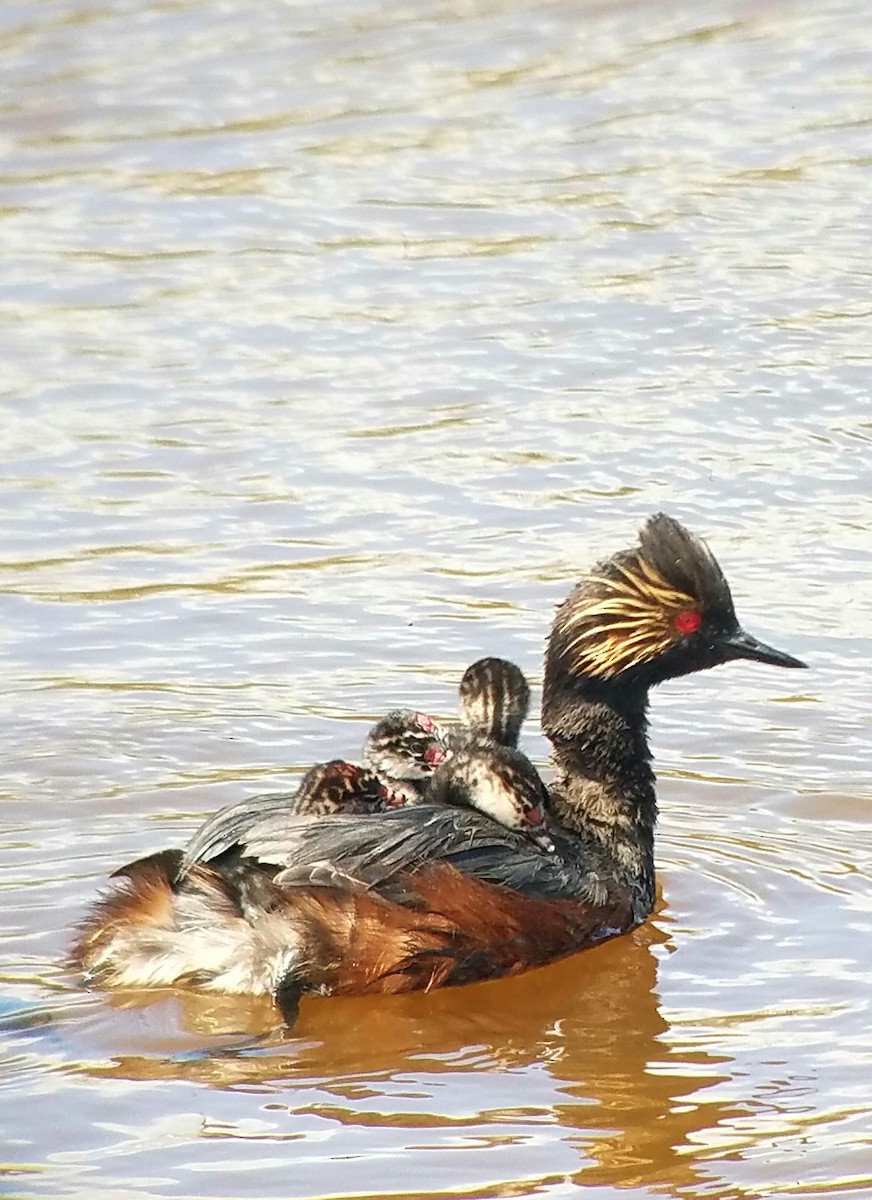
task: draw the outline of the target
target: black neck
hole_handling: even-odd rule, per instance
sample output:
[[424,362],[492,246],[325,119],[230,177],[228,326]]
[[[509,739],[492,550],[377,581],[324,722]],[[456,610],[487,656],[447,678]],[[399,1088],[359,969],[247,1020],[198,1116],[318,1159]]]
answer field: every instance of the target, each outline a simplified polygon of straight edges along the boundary
[[618,885],[632,889],[640,921],[650,912],[654,897],[653,842],[657,811],[654,776],[647,739],[647,689],[629,689],[586,677],[560,675],[546,668],[542,716],[543,731],[552,743],[556,774],[552,788],[553,811],[558,821],[570,832],[598,844]]

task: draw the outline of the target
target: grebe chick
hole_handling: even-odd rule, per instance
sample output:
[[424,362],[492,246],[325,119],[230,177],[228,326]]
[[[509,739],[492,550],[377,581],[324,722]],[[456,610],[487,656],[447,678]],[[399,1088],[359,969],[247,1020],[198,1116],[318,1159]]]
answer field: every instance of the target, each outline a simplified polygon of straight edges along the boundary
[[465,671],[459,687],[459,706],[462,725],[451,730],[451,755],[436,773],[427,793],[427,801],[474,808],[509,828],[524,833],[536,845],[547,852],[554,852],[555,845],[546,828],[548,793],[532,762],[516,748],[520,731],[529,709],[530,688],[520,668],[508,660],[490,656],[475,661]]
[[366,738],[363,749],[363,762],[395,795],[397,804],[416,804],[422,802],[433,774],[449,753],[449,740],[446,732],[428,714],[408,709],[396,709],[390,711],[373,726]]
[[504,826],[523,834],[540,849],[550,853],[555,851],[555,843],[548,831],[547,815],[549,800],[547,789],[530,760],[514,747],[503,745],[489,739],[480,739],[459,748],[436,772],[427,793],[427,802],[475,809]]
[[358,813],[377,812],[399,806],[403,801],[372,771],[357,764],[340,759],[335,759],[314,766],[304,775],[299,788],[288,808],[289,815],[323,816],[339,812]]
[[177,852],[163,851],[130,865],[88,914],[71,951],[70,964],[104,987],[193,986],[221,992],[274,995],[280,1005],[301,993],[332,994],[392,993],[454,985],[517,973],[626,932],[648,917],[654,902],[653,839],[657,808],[647,731],[648,694],[654,684],[740,658],[796,669],[805,664],[745,634],[738,623],[727,582],[709,548],[676,521],[661,513],[644,524],[637,545],[596,565],[556,612],[548,644],[543,681],[543,728],[552,743],[556,778],[551,787],[550,854],[474,809],[424,804],[373,814],[327,816],[314,820],[277,811],[250,825],[223,852],[176,878]]
[[453,731],[458,745],[471,738],[487,737],[505,746],[517,747],[521,728],[529,710],[530,688],[522,671],[513,663],[502,658],[489,656],[475,661],[466,669],[459,686],[459,710],[464,729]]

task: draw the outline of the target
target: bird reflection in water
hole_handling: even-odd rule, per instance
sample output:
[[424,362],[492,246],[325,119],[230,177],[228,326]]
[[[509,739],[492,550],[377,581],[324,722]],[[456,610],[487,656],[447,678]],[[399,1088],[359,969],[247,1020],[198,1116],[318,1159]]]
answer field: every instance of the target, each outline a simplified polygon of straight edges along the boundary
[[[661,1009],[657,989],[658,959],[669,944],[667,919],[662,915],[623,938],[525,975],[464,988],[386,997],[304,999],[294,1029],[279,1024],[269,999],[152,991],[116,993],[108,998],[124,1028],[113,1035],[102,1009],[103,1031],[118,1047],[135,1045],[142,1025],[135,1014],[148,1012],[148,1048],[81,1067],[87,1074],[129,1080],[185,1080],[220,1089],[251,1088],[276,1095],[271,1111],[286,1111],[291,1122],[304,1112],[350,1127],[469,1128],[501,1121],[562,1126],[581,1159],[572,1181],[585,1186],[657,1186],[663,1195],[686,1196],[689,1188],[712,1184],[703,1162],[704,1150],[688,1153],[697,1133],[740,1114],[737,1105],[699,1101],[698,1093],[730,1076],[729,1061],[678,1041]],[[390,1112],[360,1104],[360,1096],[381,1096],[380,1087],[395,1079],[414,1080],[416,1095],[429,1094],[441,1078],[471,1072],[495,1075],[494,1106],[483,1113],[451,1117],[449,1080],[435,1112],[403,1111],[403,1099],[393,1091]],[[521,1069],[539,1065],[554,1083],[551,1103],[528,1104]],[[163,1019],[172,1048],[162,1056],[156,1027]],[[179,1053],[179,1025],[191,1040]],[[305,1084],[301,1104],[294,1105],[294,1087]],[[566,1174],[536,1181],[545,1186]],[[515,1078],[507,1087],[506,1070]]]

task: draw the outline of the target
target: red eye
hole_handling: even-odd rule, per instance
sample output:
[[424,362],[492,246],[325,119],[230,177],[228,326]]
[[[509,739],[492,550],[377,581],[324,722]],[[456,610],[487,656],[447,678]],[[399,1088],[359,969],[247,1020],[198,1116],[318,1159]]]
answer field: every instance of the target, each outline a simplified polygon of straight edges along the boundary
[[432,719],[427,714],[416,712],[414,719],[418,726],[426,732],[431,733],[435,732],[435,725]]
[[691,634],[697,631],[700,627],[702,620],[700,613],[695,610],[689,609],[684,610],[677,614],[674,623],[675,629],[682,634]]

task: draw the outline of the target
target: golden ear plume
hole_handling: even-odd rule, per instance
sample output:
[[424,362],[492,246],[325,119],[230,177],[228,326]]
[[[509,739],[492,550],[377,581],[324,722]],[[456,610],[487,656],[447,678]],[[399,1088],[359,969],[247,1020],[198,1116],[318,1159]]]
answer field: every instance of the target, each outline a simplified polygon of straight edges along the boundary
[[625,562],[613,560],[608,564],[608,574],[594,574],[588,578],[583,599],[565,617],[564,629],[566,636],[565,650],[574,670],[584,674],[610,678],[651,661],[668,649],[676,639],[675,616],[686,609],[699,609],[699,600],[675,588],[638,552]]

